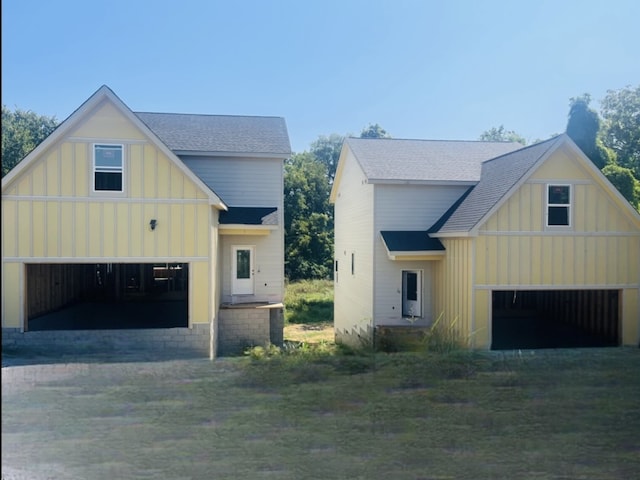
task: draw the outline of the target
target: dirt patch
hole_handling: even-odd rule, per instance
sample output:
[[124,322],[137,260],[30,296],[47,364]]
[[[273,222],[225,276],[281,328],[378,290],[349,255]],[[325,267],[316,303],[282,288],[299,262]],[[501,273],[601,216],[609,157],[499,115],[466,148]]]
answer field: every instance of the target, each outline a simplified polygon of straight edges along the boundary
[[284,339],[289,341],[313,343],[327,342],[331,343],[335,341],[335,334],[332,322],[321,322],[323,323],[305,324],[290,324],[284,327]]

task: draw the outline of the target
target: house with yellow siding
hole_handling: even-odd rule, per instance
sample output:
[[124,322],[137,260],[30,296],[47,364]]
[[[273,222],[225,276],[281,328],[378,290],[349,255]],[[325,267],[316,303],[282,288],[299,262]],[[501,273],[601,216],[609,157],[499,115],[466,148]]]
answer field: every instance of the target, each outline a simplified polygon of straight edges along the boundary
[[638,345],[640,341],[640,216],[566,134],[526,147],[515,143],[348,138],[343,146],[331,195],[335,211],[334,321],[337,341],[352,344],[372,343],[380,333],[396,329],[427,329],[435,323],[457,333],[462,341],[475,348],[508,349]]
[[290,156],[290,143],[284,118],[134,112],[104,85],[58,126],[54,132],[2,179],[2,346],[19,345],[98,345],[124,351],[144,348],[196,352],[211,356],[238,353],[248,346],[282,342],[284,279],[283,161]]

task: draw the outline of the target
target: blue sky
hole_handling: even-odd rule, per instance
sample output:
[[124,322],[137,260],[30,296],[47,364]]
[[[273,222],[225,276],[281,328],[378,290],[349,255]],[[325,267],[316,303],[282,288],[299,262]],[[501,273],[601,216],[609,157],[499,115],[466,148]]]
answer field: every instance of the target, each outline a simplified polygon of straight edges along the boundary
[[368,124],[378,123],[395,138],[476,139],[483,131],[502,124],[531,141],[562,132],[566,126],[569,98],[590,92],[595,109],[608,90],[640,83],[640,3],[636,0],[516,0],[506,1],[484,0],[320,0],[211,0],[207,1],[87,0],[78,1],[2,0],[2,103],[10,108],[20,108],[63,120],[105,83],[134,111],[283,116],[287,122],[293,150],[300,153],[322,134],[358,135]]

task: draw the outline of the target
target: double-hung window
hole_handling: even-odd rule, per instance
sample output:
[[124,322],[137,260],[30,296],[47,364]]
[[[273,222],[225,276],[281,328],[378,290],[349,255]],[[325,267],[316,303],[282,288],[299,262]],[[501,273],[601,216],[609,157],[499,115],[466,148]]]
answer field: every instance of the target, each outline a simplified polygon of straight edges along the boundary
[[101,144],[94,144],[94,191],[99,192],[107,191],[108,192],[124,192],[124,168],[123,145]]
[[547,220],[546,225],[550,227],[561,226],[571,226],[571,185],[547,185]]

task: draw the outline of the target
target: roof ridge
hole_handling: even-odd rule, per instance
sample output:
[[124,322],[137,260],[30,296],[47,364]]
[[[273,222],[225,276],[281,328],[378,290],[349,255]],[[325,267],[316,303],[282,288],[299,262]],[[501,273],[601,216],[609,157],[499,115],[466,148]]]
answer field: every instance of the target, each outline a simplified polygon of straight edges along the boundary
[[465,143],[493,144],[515,144],[519,142],[507,141],[495,141],[473,140],[453,139],[455,140],[435,139],[429,139],[407,138],[390,138],[386,137],[382,138],[365,138],[349,136],[348,135],[347,139],[362,140],[368,141],[369,140],[375,141],[379,140],[386,141],[404,141],[427,142]]
[[136,115],[140,114],[163,115],[173,115],[192,116],[215,117],[226,117],[249,118],[272,118],[283,119],[283,116],[267,115],[250,115],[228,114],[217,114],[195,113],[168,112],[150,112],[134,111],[133,113]]
[[560,134],[546,140],[522,147],[522,148],[512,151],[484,161],[481,164],[485,164],[502,158],[503,157],[517,153],[534,147],[538,147],[548,142],[552,143],[559,139],[565,134]]

